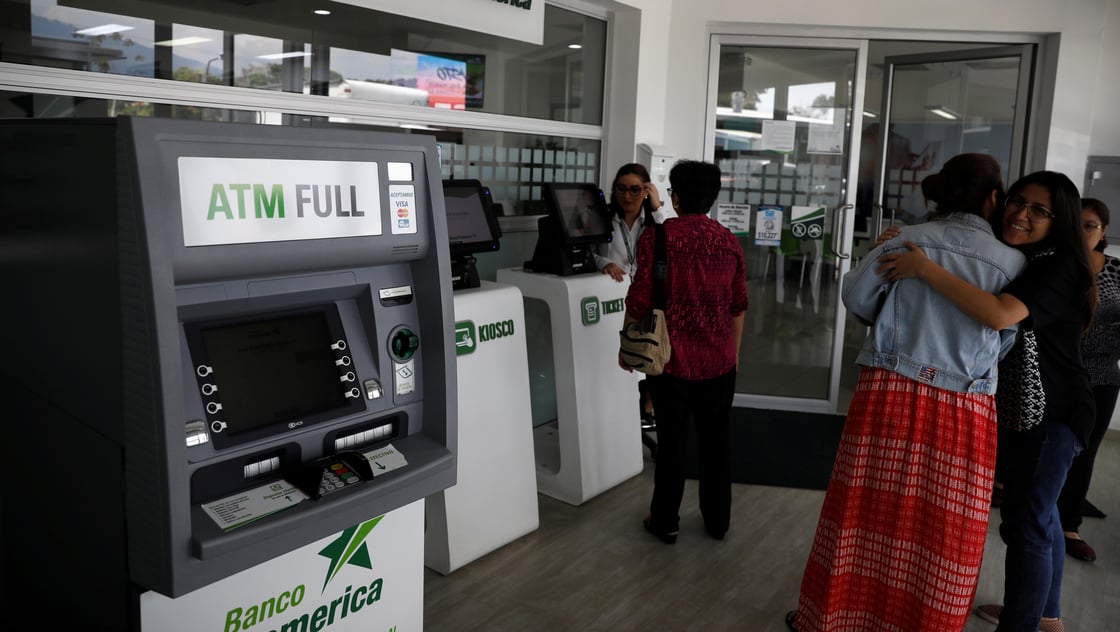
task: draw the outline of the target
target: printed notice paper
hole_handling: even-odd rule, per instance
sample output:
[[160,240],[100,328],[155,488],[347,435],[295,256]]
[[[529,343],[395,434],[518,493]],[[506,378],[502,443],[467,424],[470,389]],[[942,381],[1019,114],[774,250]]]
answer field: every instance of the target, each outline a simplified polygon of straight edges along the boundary
[[782,152],[790,152],[794,151],[795,140],[796,122],[789,121],[762,120],[762,129],[761,149]]
[[264,517],[295,506],[309,497],[286,481],[280,480],[202,505],[202,509],[225,531],[239,527]]
[[756,216],[755,244],[761,246],[779,246],[780,244],[783,216],[782,206],[772,206],[764,205],[759,207]]
[[749,234],[749,215],[752,205],[746,204],[718,203],[716,210],[715,219],[722,225],[729,229],[733,234],[740,235],[745,235]]

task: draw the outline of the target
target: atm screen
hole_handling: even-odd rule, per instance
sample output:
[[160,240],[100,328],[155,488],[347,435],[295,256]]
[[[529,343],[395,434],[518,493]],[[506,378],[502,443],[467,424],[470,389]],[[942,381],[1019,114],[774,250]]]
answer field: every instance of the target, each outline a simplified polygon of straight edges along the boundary
[[218,434],[228,441],[243,433],[276,425],[268,434],[298,427],[348,412],[342,409],[362,404],[360,398],[347,398],[346,391],[353,386],[342,380],[349,368],[338,362],[345,355],[345,365],[349,364],[348,354],[336,348],[340,335],[329,322],[328,313],[337,319],[337,314],[323,308],[299,313],[234,322],[196,324],[188,327],[188,340],[194,338],[205,358],[196,357],[196,362],[209,366],[212,371],[208,376],[199,375],[199,383],[211,428],[217,422],[226,424]]

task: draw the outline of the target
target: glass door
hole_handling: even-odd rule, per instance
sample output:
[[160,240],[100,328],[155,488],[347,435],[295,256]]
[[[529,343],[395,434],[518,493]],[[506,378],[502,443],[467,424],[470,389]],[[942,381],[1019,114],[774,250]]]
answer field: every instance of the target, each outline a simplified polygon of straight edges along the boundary
[[876,179],[872,181],[860,180],[860,188],[875,186],[875,200],[860,199],[857,215],[870,215],[869,233],[873,238],[882,227],[892,223],[904,225],[924,222],[928,211],[920,189],[921,179],[938,171],[946,160],[961,153],[984,153],[992,155],[1003,165],[1005,182],[1010,183],[1021,175],[1033,53],[1032,45],[994,47],[927,54],[885,57],[884,86],[879,122],[869,118],[863,132],[864,142],[875,146]]
[[[1022,174],[1033,61],[1033,45],[977,47],[970,45],[968,49],[883,57],[882,102],[870,94],[864,112],[853,243],[853,266],[871,247],[884,226],[923,223],[929,211],[920,188],[921,180],[940,169],[946,160],[961,153],[981,152],[994,156],[1003,167],[1004,181],[1009,184]],[[840,411],[846,410],[860,370],[854,363],[867,329],[852,318],[846,323],[840,386]]]
[[710,60],[706,154],[722,168],[725,184],[713,214],[738,235],[746,257],[750,303],[744,329],[735,405],[809,412],[838,412],[840,366],[845,322],[838,281],[849,268],[854,217],[856,165],[861,135],[850,132],[861,127],[867,41],[714,35]]

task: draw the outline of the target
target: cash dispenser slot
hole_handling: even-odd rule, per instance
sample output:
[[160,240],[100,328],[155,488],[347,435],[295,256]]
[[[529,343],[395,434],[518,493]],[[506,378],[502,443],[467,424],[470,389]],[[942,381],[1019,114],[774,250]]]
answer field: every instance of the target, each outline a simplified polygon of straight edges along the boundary
[[272,478],[280,478],[283,471],[288,470],[301,462],[301,450],[297,443],[287,443],[275,449],[253,453],[200,468],[191,476],[191,504],[200,504],[230,495],[246,488],[258,485]]

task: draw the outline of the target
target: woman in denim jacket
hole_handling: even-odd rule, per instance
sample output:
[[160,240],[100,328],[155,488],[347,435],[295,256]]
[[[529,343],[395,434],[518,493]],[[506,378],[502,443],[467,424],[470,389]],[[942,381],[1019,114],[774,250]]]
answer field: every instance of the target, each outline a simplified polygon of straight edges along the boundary
[[941,171],[923,180],[924,196],[938,204],[933,221],[903,229],[901,236],[878,246],[844,277],[842,299],[850,312],[871,326],[857,362],[863,366],[844,429],[801,588],[798,609],[786,618],[792,629],[804,632],[824,630],[960,630],[966,624],[979,575],[990,512],[989,505],[996,451],[995,395],[998,358],[1014,337],[975,322],[922,282],[889,283],[876,275],[877,259],[885,253],[905,251],[904,239],[917,244],[942,265],[990,292],[1000,291],[1025,267],[1025,255],[997,240],[989,218],[1001,204],[1003,188],[1000,164],[984,154],[962,154],[947,161]]
[[917,278],[948,298],[977,321],[995,330],[1015,324],[1033,330],[1037,342],[1038,364],[1046,400],[1042,423],[1026,431],[999,429],[1002,493],[1000,534],[1006,544],[1004,604],[981,605],[976,612],[983,620],[998,621],[998,632],[1061,632],[1060,596],[1065,547],[1057,501],[1072,460],[1086,445],[1093,423],[1095,407],[1090,382],[1080,351],[1083,335],[1092,320],[1097,301],[1097,289],[1083,233],[1080,198],[1076,186],[1063,174],[1043,170],[1025,176],[1010,187],[1000,225],[1004,242],[1031,256],[1024,272],[998,294],[965,281],[925,256],[921,247],[908,243],[909,252],[881,256],[881,271],[890,280]]

